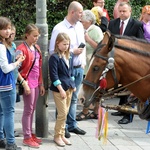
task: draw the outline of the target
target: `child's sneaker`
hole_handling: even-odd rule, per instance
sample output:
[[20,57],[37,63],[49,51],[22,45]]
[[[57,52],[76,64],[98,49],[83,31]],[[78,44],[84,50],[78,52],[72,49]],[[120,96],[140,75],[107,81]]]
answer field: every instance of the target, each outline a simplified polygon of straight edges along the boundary
[[42,144],[42,140],[39,138],[37,138],[35,134],[32,134],[32,137],[35,142],[39,144]]
[[23,141],[23,145],[35,148],[39,148],[39,144],[34,141],[32,137],[30,138],[24,139]]

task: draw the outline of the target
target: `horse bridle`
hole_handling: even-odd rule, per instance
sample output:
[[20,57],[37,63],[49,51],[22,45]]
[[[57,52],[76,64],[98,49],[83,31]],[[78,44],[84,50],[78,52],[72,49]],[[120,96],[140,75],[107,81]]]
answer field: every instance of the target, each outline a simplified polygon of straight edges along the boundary
[[[94,55],[94,56],[99,58],[105,60],[107,63],[104,70],[103,71],[99,79],[100,82],[103,78],[107,77],[106,76],[108,71],[111,70],[113,78],[115,83],[114,88],[116,89],[118,86],[118,81],[116,76],[116,72],[114,64],[114,45],[111,51],[110,51],[108,55],[110,57],[106,57],[101,55],[96,52]],[[99,84],[94,83],[84,79],[82,83],[86,85],[91,87],[91,88],[95,89],[95,90],[92,95],[93,96],[99,89],[100,94],[101,93],[103,94],[107,91],[100,88],[102,87],[99,87]],[[117,43],[117,39],[115,37],[115,42],[113,43]],[[104,46],[100,48],[102,48],[106,45],[102,45]]]

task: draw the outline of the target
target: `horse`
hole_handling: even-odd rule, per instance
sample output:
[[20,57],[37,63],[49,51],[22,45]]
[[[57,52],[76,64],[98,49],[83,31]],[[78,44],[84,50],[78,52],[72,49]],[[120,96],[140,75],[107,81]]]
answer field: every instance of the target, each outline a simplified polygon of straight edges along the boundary
[[138,108],[138,113],[141,119],[150,120],[150,107],[149,103],[145,104],[150,97],[150,43],[145,40],[134,38],[136,37],[130,37],[118,35],[113,35],[110,31],[106,31],[103,39],[93,53],[90,64],[89,68],[81,86],[79,93],[80,98],[84,99],[84,106],[87,107],[92,103],[94,96],[98,96],[102,97],[105,94],[112,88],[116,89],[119,83],[130,91],[139,99]]

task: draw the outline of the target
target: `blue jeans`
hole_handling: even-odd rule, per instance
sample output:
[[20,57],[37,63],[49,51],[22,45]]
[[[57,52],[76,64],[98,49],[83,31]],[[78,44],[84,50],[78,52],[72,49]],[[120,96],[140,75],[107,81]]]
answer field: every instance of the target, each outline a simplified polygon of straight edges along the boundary
[[84,69],[82,68],[75,68],[74,71],[75,83],[76,87],[76,91],[74,92],[73,93],[70,106],[68,116],[67,114],[66,128],[70,131],[76,128],[77,128],[76,115],[77,102],[78,98],[78,94],[80,86],[83,80]]
[[6,138],[6,140],[8,144],[12,144],[15,143],[14,130],[14,115],[15,109],[14,111],[16,100],[16,89],[14,88],[13,90],[0,92],[0,140],[4,139],[4,134],[3,130],[5,130]]

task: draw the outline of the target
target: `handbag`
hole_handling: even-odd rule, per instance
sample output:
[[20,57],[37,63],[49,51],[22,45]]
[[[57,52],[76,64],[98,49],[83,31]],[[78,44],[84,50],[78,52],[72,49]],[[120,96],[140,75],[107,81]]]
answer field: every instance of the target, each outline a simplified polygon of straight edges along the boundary
[[[23,95],[24,92],[24,88],[22,84],[25,79],[27,79],[28,76],[31,70],[32,69],[36,59],[36,47],[34,45],[35,51],[35,57],[31,67],[26,77],[27,78],[22,79],[24,80],[20,82],[18,86],[18,93],[19,95]],[[25,43],[25,45],[26,45],[26,44]]]
[[23,95],[24,91],[23,85],[21,84],[19,84],[18,87],[18,93],[19,95]]

